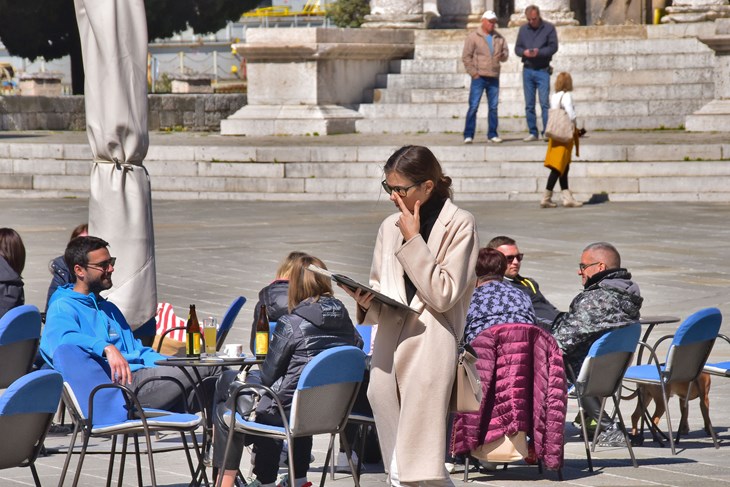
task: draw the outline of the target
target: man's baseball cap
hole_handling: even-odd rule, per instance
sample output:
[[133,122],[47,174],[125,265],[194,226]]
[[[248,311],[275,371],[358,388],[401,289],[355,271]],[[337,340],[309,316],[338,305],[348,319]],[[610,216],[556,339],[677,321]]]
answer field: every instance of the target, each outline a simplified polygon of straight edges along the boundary
[[492,21],[496,21],[499,19],[498,18],[494,11],[490,10],[486,10],[482,16],[482,19],[484,19]]

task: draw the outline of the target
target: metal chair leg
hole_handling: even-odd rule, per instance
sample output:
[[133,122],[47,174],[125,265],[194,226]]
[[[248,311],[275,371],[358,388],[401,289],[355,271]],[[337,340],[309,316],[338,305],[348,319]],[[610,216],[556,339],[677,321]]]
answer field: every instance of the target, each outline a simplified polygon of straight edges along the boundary
[[352,460],[352,449],[346,437],[347,436],[341,436],[341,440],[346,451],[346,454],[350,470],[353,474],[353,478],[355,487],[360,487],[359,476],[355,474],[356,470]]
[[[330,478],[333,482],[335,479],[335,468],[336,460],[334,457],[333,450],[334,446],[335,434],[330,435],[330,439],[329,446],[327,453],[328,459],[331,455],[333,459],[332,464],[330,468]],[[326,468],[322,470],[326,472]],[[322,481],[322,486],[324,483]],[[340,433],[341,435],[344,433]]]
[[676,455],[674,440],[673,430],[671,422],[670,414],[667,397],[666,388],[663,380],[661,380],[662,395],[662,399],[664,402],[665,410],[665,414],[667,422],[668,432],[668,436],[670,444],[671,451],[673,455]]
[[40,479],[38,475],[37,470],[33,462],[29,465],[34,481],[36,487],[41,487]]
[[619,426],[622,430],[627,447],[634,467],[638,469],[638,464],[635,457],[624,421],[621,413],[619,407],[619,402],[615,395],[613,398],[616,412],[619,423]]
[[63,485],[68,468],[75,444],[79,430],[79,426],[78,423],[75,423],[71,441],[69,445],[66,457],[59,482],[58,487],[62,487]]
[[82,467],[88,445],[89,440],[91,435],[84,434],[83,444],[74,478],[73,486],[77,486],[79,484],[79,480]]
[[[325,483],[328,469],[330,470],[331,475],[331,479],[334,480],[334,460],[332,466],[329,465],[329,462],[332,457],[334,442],[335,434],[330,435],[329,447],[326,454],[325,461],[323,466],[322,475],[320,483],[320,487],[323,487]],[[290,463],[293,461],[291,456],[290,458]]]
[[593,472],[593,469],[591,453],[591,449],[589,445],[588,433],[587,429],[585,413],[579,396],[578,400],[579,406],[579,415],[581,419],[581,427],[587,459],[588,466],[589,472]]

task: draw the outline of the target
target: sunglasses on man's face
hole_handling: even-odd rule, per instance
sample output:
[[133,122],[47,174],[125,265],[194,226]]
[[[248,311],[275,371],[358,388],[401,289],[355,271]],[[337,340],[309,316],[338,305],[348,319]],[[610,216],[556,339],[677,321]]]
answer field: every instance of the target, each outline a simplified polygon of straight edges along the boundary
[[88,262],[87,267],[91,267],[99,269],[103,271],[107,270],[110,266],[114,266],[116,262],[116,257],[110,257],[109,259],[95,263],[89,263]]
[[509,263],[513,262],[515,259],[519,262],[523,261],[524,255],[523,253],[518,253],[520,254],[512,255],[505,255],[505,257]]
[[602,263],[600,262],[592,262],[594,263],[586,264],[580,263],[579,266],[579,270],[582,272],[591,267]]

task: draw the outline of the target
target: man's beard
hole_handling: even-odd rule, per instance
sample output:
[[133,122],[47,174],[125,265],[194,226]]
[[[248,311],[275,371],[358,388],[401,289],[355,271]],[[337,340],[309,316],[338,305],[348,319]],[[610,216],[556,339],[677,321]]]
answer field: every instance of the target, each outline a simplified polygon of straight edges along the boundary
[[101,292],[112,288],[112,280],[111,275],[103,275],[97,280],[93,282],[89,283],[89,290],[93,293],[98,296]]

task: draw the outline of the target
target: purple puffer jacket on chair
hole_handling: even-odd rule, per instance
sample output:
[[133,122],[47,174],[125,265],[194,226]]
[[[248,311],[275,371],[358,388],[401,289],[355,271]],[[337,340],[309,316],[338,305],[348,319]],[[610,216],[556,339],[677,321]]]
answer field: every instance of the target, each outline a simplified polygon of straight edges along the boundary
[[479,412],[455,414],[451,451],[458,455],[468,453],[480,445],[494,441],[505,435],[511,436],[521,431],[526,432],[531,439],[537,459],[542,460],[547,469],[556,470],[563,465],[564,428],[567,405],[566,381],[562,353],[553,337],[549,333],[534,325],[522,324],[505,324],[487,328],[470,343],[478,355],[477,367],[482,381],[483,397]]

